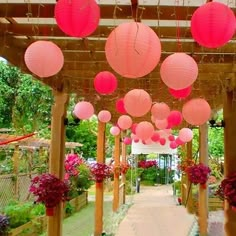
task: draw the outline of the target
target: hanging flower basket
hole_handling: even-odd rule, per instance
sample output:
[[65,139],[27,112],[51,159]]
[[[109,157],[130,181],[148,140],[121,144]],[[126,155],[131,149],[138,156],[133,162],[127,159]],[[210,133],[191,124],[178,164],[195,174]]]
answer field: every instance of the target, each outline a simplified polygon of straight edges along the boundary
[[194,165],[195,164],[193,160],[191,159],[184,159],[183,161],[182,159],[177,168],[181,171],[184,172],[186,172],[186,169],[189,167]]
[[92,179],[97,183],[102,183],[104,179],[110,177],[112,173],[111,167],[103,163],[96,163],[92,165],[91,164],[90,171],[91,169]]
[[122,162],[120,165],[121,169],[121,173],[125,175],[130,167],[130,165],[126,162]]

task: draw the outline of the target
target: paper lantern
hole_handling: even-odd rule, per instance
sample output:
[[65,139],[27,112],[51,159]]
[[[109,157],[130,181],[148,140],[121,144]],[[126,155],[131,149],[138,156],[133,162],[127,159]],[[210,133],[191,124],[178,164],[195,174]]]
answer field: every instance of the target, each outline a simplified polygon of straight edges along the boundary
[[197,64],[192,57],[184,53],[174,53],[166,58],[163,62],[160,69],[160,75],[163,82],[170,88],[177,90],[183,89],[192,85],[197,78],[198,74],[198,68]]
[[120,134],[120,129],[116,126],[112,126],[110,129],[110,134],[114,136],[116,136]]
[[66,34],[73,37],[87,37],[95,31],[98,26],[100,17],[100,8],[94,0],[85,0],[87,1],[79,0],[58,0],[55,6],[55,17],[57,24],[62,31]]
[[143,144],[147,145],[151,145],[153,143],[151,139],[146,139],[148,140],[145,140],[144,139]]
[[188,87],[183,89],[177,90],[169,88],[169,93],[174,97],[180,99],[186,98],[187,97],[191,94],[192,88],[191,86]]
[[161,120],[166,119],[168,116],[170,112],[170,110],[169,106],[165,103],[155,103],[152,107],[151,109],[152,117],[153,115],[156,119]]
[[124,106],[124,100],[125,99],[121,98],[117,100],[116,103],[116,108],[117,112],[119,112],[121,114],[126,114],[127,113]]
[[164,146],[166,143],[166,139],[164,138],[160,138],[160,140],[159,141],[162,146]]
[[132,139],[129,137],[124,137],[123,142],[124,144],[129,145],[132,143]]
[[132,121],[131,117],[130,117],[127,115],[123,115],[119,117],[117,123],[119,127],[123,130],[129,129],[132,125]]
[[174,141],[175,139],[176,138],[172,135],[169,135],[168,138],[169,141]]
[[156,128],[161,129],[166,129],[168,125],[168,123],[167,119],[163,119],[165,120],[156,120],[155,123]]
[[62,52],[60,48],[55,44],[49,41],[37,41],[33,43],[26,49],[24,56],[24,60],[27,67],[31,72],[40,77],[43,78],[52,76],[56,74],[62,69],[64,62],[64,57]]
[[77,118],[82,119],[80,120],[87,119],[91,118],[91,117],[94,113],[94,109],[93,105],[90,102],[82,101],[76,104],[74,108],[74,112],[73,112]]
[[178,136],[175,141],[177,145],[180,145],[184,144],[184,143]]
[[111,119],[111,113],[110,112],[106,110],[103,110],[98,113],[98,117],[99,121],[104,122],[102,123],[106,123],[110,121]]
[[136,130],[136,134],[139,139],[144,140],[150,139],[152,136],[154,131],[154,127],[153,126],[150,122],[144,121],[142,122],[141,122],[137,125]]
[[174,110],[172,111],[171,111],[167,119],[168,121],[168,125],[171,127],[180,125],[183,119],[182,116],[181,112]]
[[145,90],[141,89],[133,89],[126,94],[124,98],[124,106],[127,113],[134,117],[139,117],[143,116],[150,111],[152,103],[152,100],[150,96]]
[[235,32],[236,24],[235,16],[233,11],[226,5],[222,3],[218,2],[210,2],[203,5],[196,10],[193,14],[191,20],[191,32],[194,39],[196,41],[202,46],[209,48],[217,48],[222,46],[228,42],[233,36]]
[[179,132],[179,139],[183,141],[184,142],[188,142],[192,140],[193,138],[193,133],[191,129],[187,128],[182,128]]
[[117,80],[116,78],[111,72],[107,71],[102,71],[104,72],[100,72],[95,76],[94,81],[94,87],[97,92],[101,94],[111,94],[116,90],[117,86]]
[[171,141],[170,144],[170,148],[172,149],[176,149],[178,145],[177,145],[175,141]]
[[211,110],[210,106],[207,101],[201,98],[195,98],[197,99],[192,99],[187,102],[183,105],[182,112],[183,117],[189,124],[194,125],[201,125],[208,121],[211,115]]
[[150,73],[156,66],[159,62],[161,53],[161,46],[160,41],[158,37],[154,31],[148,26],[142,23],[136,22],[130,22],[128,23],[123,23],[116,27],[110,34],[107,39],[105,46],[105,52],[107,60],[110,66],[119,74],[124,77],[131,78],[137,78],[142,77]]
[[158,142],[160,138],[160,134],[156,131],[155,131],[152,136],[151,139],[153,142]]
[[134,140],[135,143],[138,143],[139,141],[140,140],[136,137]]
[[137,123],[133,123],[131,127],[131,132],[134,134],[136,134],[136,128],[138,124]]

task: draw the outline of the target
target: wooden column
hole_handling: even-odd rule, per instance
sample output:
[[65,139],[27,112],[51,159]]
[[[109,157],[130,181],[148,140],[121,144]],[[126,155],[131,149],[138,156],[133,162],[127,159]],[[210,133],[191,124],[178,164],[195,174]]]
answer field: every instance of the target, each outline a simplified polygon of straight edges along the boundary
[[[127,162],[126,157],[127,151],[127,147],[125,143],[123,141],[122,143],[121,151],[122,157],[122,163],[126,164],[125,163]],[[123,195],[123,204],[125,204],[126,198],[126,174],[123,174],[122,172],[122,183],[124,184]]]
[[18,176],[19,172],[19,146],[17,143],[14,148],[14,151],[12,159],[13,161],[13,171],[15,179],[14,180],[14,196],[16,200],[19,200],[19,180]]
[[[95,227],[94,236],[99,236],[102,234],[103,230],[103,196],[104,198],[103,189],[104,191],[103,182],[102,184],[96,185],[95,205]],[[100,163],[104,163],[105,159],[105,127],[106,127],[105,123],[98,121],[98,126],[97,145],[97,162]]]
[[[49,173],[54,175],[61,179],[64,179],[64,168],[65,146],[65,129],[64,120],[66,116],[66,111],[67,105],[69,98],[68,94],[62,93],[53,90],[54,98],[54,104],[52,108],[51,136],[50,156],[49,165]],[[62,236],[62,231],[63,209],[63,204],[61,203],[55,208],[55,212],[53,216],[48,217],[48,236]]]
[[[231,174],[235,172],[236,172],[236,144],[235,140],[236,128],[236,103],[234,95],[236,94],[236,90],[232,90],[234,91],[227,92],[225,95],[224,104],[224,112],[223,110],[225,124],[224,133],[224,145],[225,149],[224,151],[225,155],[224,164],[224,174],[226,177]],[[224,225],[226,236],[235,236],[236,234],[236,215],[235,211],[233,211],[227,201],[225,201],[225,227]]]
[[[199,235],[202,236],[207,236],[208,220],[208,184],[206,188],[202,188],[199,184],[199,230]],[[200,163],[205,164],[203,165],[208,165],[208,127],[207,122],[199,127],[200,148],[199,155],[200,153]]]
[[[119,174],[118,176],[115,172],[114,176],[114,180],[113,189],[114,187],[113,194],[113,211],[116,212],[118,210],[119,206]],[[115,136],[115,143],[114,160],[114,167],[119,167],[120,163],[120,135],[116,135],[118,136]]]

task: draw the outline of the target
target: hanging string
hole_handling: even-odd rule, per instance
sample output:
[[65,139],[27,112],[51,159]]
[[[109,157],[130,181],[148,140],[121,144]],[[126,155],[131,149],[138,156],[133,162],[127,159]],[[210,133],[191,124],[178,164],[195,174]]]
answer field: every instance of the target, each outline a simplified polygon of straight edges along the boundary
[[175,0],[175,9],[176,25],[176,32],[177,46],[177,50],[178,52],[182,51],[182,45],[180,39],[181,30],[180,29],[179,16],[177,11],[179,6],[179,0]]

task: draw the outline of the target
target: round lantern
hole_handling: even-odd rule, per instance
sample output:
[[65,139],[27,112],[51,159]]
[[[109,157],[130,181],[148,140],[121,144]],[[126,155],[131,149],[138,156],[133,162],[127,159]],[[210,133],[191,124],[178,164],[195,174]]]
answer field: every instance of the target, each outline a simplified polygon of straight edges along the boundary
[[188,142],[192,140],[193,138],[193,133],[191,129],[187,128],[182,128],[179,132],[179,139],[183,141],[184,142]]
[[155,119],[162,120],[167,118],[170,112],[170,110],[169,106],[165,103],[156,103],[152,106],[151,111],[153,117],[154,115]]
[[174,110],[172,111],[171,111],[167,119],[168,121],[168,125],[171,127],[180,125],[183,119],[182,116],[181,112]]
[[170,148],[172,149],[176,149],[178,146],[175,141],[171,141],[170,144]]
[[106,123],[110,121],[111,119],[111,113],[110,112],[106,110],[103,110],[98,113],[98,117],[99,121],[104,122],[102,123]]
[[144,115],[150,111],[152,103],[152,100],[150,96],[145,90],[141,89],[133,89],[126,94],[124,98],[124,106],[127,113],[134,117],[140,117]]
[[30,71],[41,78],[48,77],[52,76],[56,74],[62,69],[64,62],[64,57],[62,52],[60,48],[55,44],[49,41],[37,41],[33,43],[26,49],[24,56],[24,60],[27,67]]
[[197,99],[192,99],[187,102],[183,105],[182,112],[183,117],[189,124],[194,125],[201,125],[205,123],[210,118],[211,114],[211,110],[210,106],[206,100],[199,98],[195,98]]
[[166,143],[166,139],[164,138],[160,138],[160,140],[159,141],[162,146],[164,146]]
[[124,100],[125,99],[121,98],[117,100],[116,103],[116,108],[117,112],[119,112],[121,114],[126,114],[127,113],[124,106]]
[[120,129],[116,126],[112,126],[110,129],[110,134],[114,136],[116,136],[120,134]]
[[97,92],[101,94],[111,94],[116,90],[117,86],[117,81],[116,77],[110,72],[108,71],[104,71],[97,74],[94,79],[94,87]]
[[93,105],[90,102],[82,101],[76,104],[74,108],[74,112],[73,112],[77,118],[81,119],[81,120],[85,119],[89,119],[94,113],[94,109]]
[[73,37],[84,37],[88,36],[94,32],[98,26],[100,17],[100,8],[94,0],[85,0],[87,1],[79,0],[58,0],[55,6],[55,17],[57,24],[62,31],[66,34]]
[[177,90],[182,89],[188,87],[193,84],[196,79],[197,79],[198,73],[198,68],[197,64],[194,59],[190,56],[184,53],[174,53],[166,58],[163,62],[160,69],[160,75],[163,82],[170,88]]
[[132,125],[132,121],[131,117],[130,117],[127,115],[123,115],[119,117],[117,123],[119,127],[123,130],[129,129]]
[[196,10],[192,16],[191,21],[191,32],[194,39],[196,41],[202,46],[209,48],[217,48],[222,46],[228,42],[233,36],[235,32],[236,24],[235,16],[233,11],[226,5],[222,3],[218,2],[210,2],[203,5]]
[[175,141],[175,137],[173,135],[169,135],[168,138],[169,141]]
[[169,93],[174,97],[180,99],[186,98],[187,97],[191,94],[192,88],[191,86],[188,87],[183,89],[177,90],[169,88]]
[[134,134],[136,134],[136,128],[138,124],[137,123],[133,123],[131,127],[131,132]]
[[144,121],[142,122],[141,122],[137,125],[136,130],[136,134],[139,139],[144,140],[150,139],[152,136],[154,131],[154,127],[153,126],[150,122]]
[[160,41],[158,37],[154,31],[148,26],[142,23],[136,22],[131,22],[127,23],[123,23],[116,27],[111,33],[108,37],[106,43],[105,48],[105,52],[107,60],[110,65],[116,72],[124,77],[131,78],[137,78],[142,77],[150,73],[156,66],[159,62],[161,54],[161,46]]
[[129,137],[124,137],[123,142],[123,143],[127,145],[131,145],[132,141],[133,140]]
[[156,131],[155,131],[152,136],[151,139],[153,142],[158,142],[160,138],[160,134]]
[[167,128],[168,124],[168,123],[167,119],[162,119],[164,120],[157,120],[155,121],[155,125],[157,128],[162,130]]

